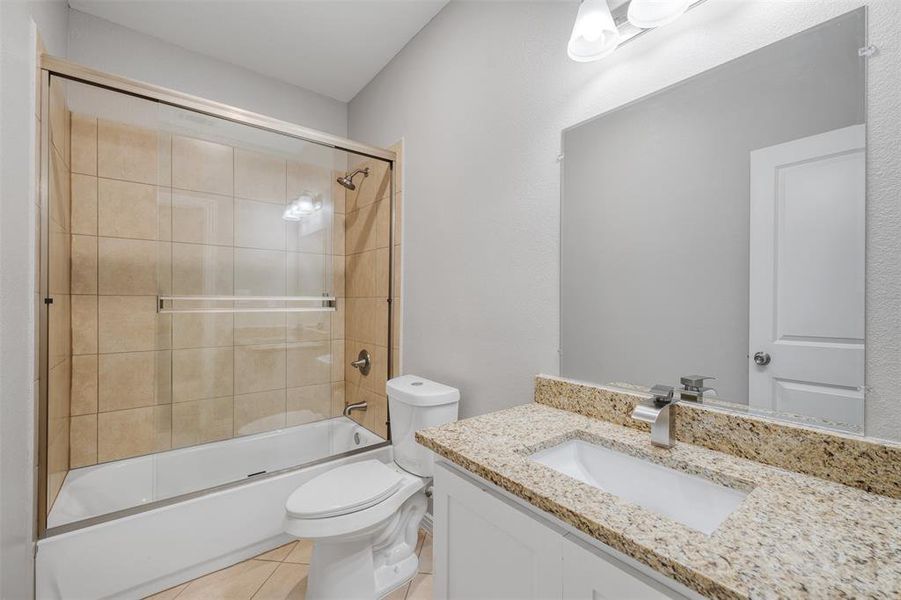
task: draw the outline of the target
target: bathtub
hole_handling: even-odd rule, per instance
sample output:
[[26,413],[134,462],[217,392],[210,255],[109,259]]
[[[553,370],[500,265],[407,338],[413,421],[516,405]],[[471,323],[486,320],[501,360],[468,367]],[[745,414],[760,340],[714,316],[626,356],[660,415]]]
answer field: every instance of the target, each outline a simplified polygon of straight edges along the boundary
[[299,485],[335,466],[370,458],[391,462],[391,448],[382,439],[343,416],[275,431],[72,470],[67,476],[50,513],[48,537],[39,540],[36,558],[36,598],[139,598],[224,567],[291,540],[282,530],[285,500]]

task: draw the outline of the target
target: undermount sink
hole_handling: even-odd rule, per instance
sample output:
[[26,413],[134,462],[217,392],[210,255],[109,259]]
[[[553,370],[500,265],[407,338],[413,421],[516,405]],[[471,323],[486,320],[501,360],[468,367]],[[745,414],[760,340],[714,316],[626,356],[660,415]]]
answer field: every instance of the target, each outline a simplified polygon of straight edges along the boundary
[[742,503],[748,492],[720,485],[702,477],[689,474],[607,448],[579,440],[570,440],[554,447],[532,454],[530,459],[587,484],[668,517],[689,527],[709,535]]

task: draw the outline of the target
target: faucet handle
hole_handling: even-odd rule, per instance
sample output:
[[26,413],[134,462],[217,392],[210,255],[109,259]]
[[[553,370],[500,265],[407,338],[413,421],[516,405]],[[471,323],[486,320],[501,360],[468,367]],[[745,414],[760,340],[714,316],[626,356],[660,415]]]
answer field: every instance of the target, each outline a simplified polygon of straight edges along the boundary
[[717,377],[698,375],[689,375],[680,377],[680,383],[687,389],[704,387],[705,380],[715,380]]
[[656,404],[665,404],[673,401],[674,391],[673,386],[669,386],[662,384],[655,384],[648,392],[653,395],[653,402]]

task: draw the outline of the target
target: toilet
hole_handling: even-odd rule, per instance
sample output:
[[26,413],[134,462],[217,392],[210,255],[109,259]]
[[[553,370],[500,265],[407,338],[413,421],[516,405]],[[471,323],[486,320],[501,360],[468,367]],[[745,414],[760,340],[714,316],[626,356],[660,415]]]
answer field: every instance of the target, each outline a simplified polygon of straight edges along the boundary
[[286,501],[285,531],[293,536],[314,541],[306,596],[307,600],[376,600],[405,584],[417,573],[419,561],[415,551],[420,523],[427,509],[427,492],[433,473],[433,457],[430,451],[416,443],[414,435],[417,430],[456,421],[458,415],[459,393],[457,389],[413,375],[404,375],[387,382],[393,462],[388,464],[373,459],[343,465],[316,477],[296,489]]

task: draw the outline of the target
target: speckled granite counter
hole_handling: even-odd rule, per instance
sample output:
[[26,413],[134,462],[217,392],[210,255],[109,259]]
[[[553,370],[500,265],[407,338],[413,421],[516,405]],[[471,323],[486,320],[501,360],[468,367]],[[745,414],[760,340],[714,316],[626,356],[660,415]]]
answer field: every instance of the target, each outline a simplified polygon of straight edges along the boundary
[[[418,432],[416,440],[448,460],[552,514],[598,540],[711,598],[901,598],[901,501],[681,442],[669,450],[652,447],[645,432],[539,404],[530,404]],[[557,472],[528,458],[530,454],[576,437],[751,492],[739,507],[709,536]]]

